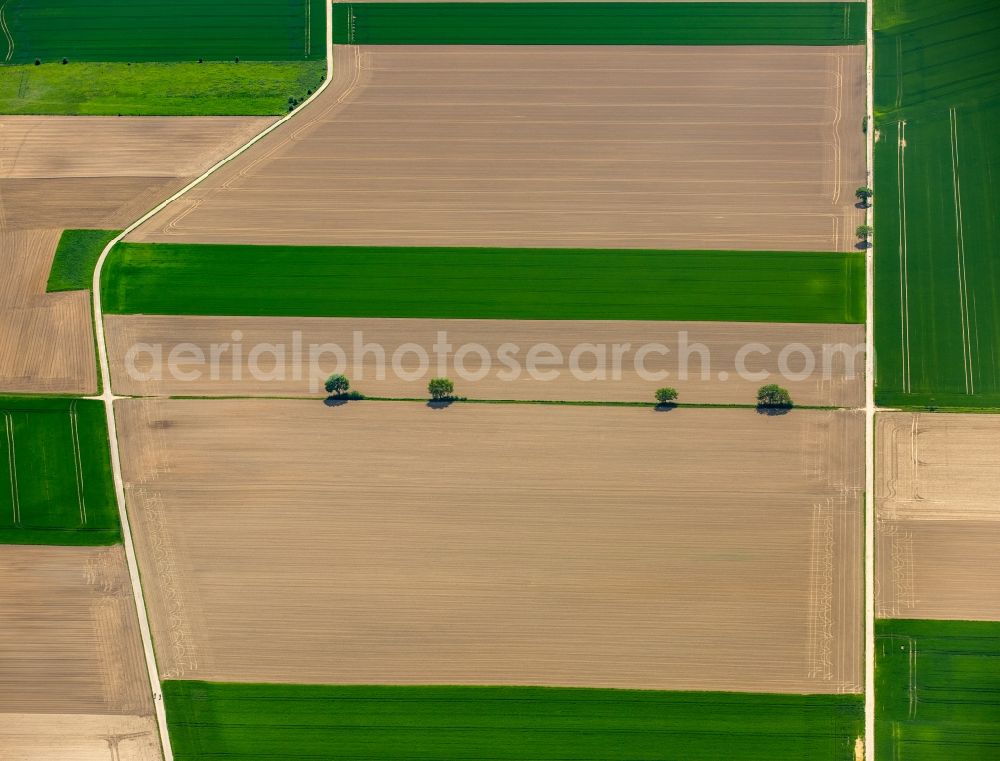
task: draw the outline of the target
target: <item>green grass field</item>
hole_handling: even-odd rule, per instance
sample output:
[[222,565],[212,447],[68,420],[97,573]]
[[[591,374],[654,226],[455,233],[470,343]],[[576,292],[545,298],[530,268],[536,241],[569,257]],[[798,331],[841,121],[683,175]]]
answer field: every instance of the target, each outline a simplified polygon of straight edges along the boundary
[[707,2],[649,3],[610,2],[540,3],[458,3],[339,3],[334,5],[334,42],[362,44],[497,44],[724,45],[748,44],[757,45],[835,45],[864,43],[865,33],[864,3],[767,2],[745,3]]
[[189,63],[100,63],[72,62],[66,65],[54,63],[0,67],[0,113],[8,114],[125,116],[140,115],[184,116],[191,115],[281,115],[287,112],[289,96],[303,101],[310,90],[317,90],[325,75],[325,61],[262,62],[257,61]]
[[1000,5],[992,0],[877,0],[876,11],[875,83],[877,142],[875,148],[876,234],[875,259],[877,379],[876,401],[887,406],[1000,407],[1000,258],[1000,146],[995,137],[1000,117]]
[[96,262],[105,247],[120,231],[84,229],[69,229],[62,232],[53,260],[46,291],[51,292],[78,290],[90,290]]
[[36,58],[46,62],[62,60],[112,62],[230,60],[288,61],[325,58],[325,8],[323,0],[174,0],[165,3],[158,0],[44,0],[6,0],[1,3],[7,33],[0,40],[0,63],[33,63]]
[[118,244],[103,270],[102,299],[106,313],[307,316],[549,319],[714,320],[847,323],[864,321],[864,262],[861,254],[764,252],[350,247],[258,246],[166,244]]
[[982,622],[921,620],[881,620],[876,622],[876,741],[878,758],[902,761],[977,761],[1000,758],[1000,622]]
[[663,759],[761,761],[828,761],[853,759],[854,738],[862,733],[862,704],[860,695],[812,696],[754,694],[658,692],[516,687],[415,687],[264,685],[166,681],[164,691],[171,740],[177,761],[211,758],[234,760],[332,758],[354,761],[548,760],[650,761]]
[[0,397],[0,543],[76,545],[108,544],[120,541],[119,524],[111,474],[109,447],[104,408],[100,401],[65,398]]

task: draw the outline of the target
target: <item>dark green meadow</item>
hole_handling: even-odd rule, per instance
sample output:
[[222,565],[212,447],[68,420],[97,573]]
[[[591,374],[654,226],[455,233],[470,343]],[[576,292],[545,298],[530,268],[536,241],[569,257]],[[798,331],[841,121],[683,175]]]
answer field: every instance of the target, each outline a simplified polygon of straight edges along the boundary
[[876,741],[878,758],[904,761],[979,761],[1000,758],[1000,623],[994,622],[891,619],[876,621]]
[[886,406],[1000,407],[1000,207],[1000,142],[995,138],[1000,117],[1000,4],[990,0],[878,0],[876,7],[875,85],[877,141],[875,147],[876,234],[875,255],[875,336],[877,355],[877,402]]
[[164,3],[157,0],[44,0],[7,0],[3,13],[13,41],[13,54],[2,60],[7,63],[33,63],[36,57],[44,62],[58,61],[65,57],[74,61],[113,62],[231,60],[287,61],[325,58],[325,7],[322,0],[173,0]]
[[269,759],[337,759],[343,761],[525,761],[627,761],[718,761],[723,758],[738,761],[847,761],[853,758],[854,739],[862,733],[862,699],[854,695],[788,695],[513,687],[418,687],[245,684],[168,681],[163,686],[173,750],[178,761],[212,758],[245,761]]
[[167,244],[125,244],[116,245],[103,269],[102,298],[106,313],[355,317],[426,317],[433,318],[757,321],[835,323],[855,323],[864,321],[864,261],[861,254],[770,252],[274,246]]
[[657,3],[605,2],[545,3],[338,3],[334,5],[334,42],[356,44],[429,44],[708,45],[828,45],[863,44],[865,35],[865,7],[863,3],[769,2],[679,2]]
[[0,544],[102,545],[120,541],[119,523],[111,473],[109,446],[104,407],[100,401],[53,397],[0,397]]
[[96,263],[105,246],[121,231],[89,229],[67,229],[62,232],[57,247],[50,272],[46,290],[52,292],[75,290],[90,290]]

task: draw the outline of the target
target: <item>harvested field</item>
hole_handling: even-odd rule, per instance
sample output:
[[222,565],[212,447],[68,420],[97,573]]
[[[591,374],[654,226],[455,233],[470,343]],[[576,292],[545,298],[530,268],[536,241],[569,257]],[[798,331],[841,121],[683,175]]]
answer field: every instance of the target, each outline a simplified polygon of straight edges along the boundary
[[1000,417],[980,414],[938,414],[882,413],[877,417],[876,494],[878,541],[878,612],[881,617],[984,620],[1000,621],[1000,597],[995,593],[1000,581],[1000,497],[996,491],[1000,478]]
[[851,412],[801,411],[771,418],[748,410],[670,410],[455,404],[443,410],[412,402],[361,402],[328,408],[318,401],[150,400],[118,401],[127,495],[161,669],[166,678],[322,683],[551,685],[815,693],[854,692],[860,690],[861,600],[861,416]]
[[59,229],[0,232],[0,258],[5,274],[0,280],[0,392],[21,391],[52,393],[86,393],[97,389],[96,364],[92,334],[90,294],[85,291],[46,293],[46,285],[52,260],[60,234]]
[[120,229],[269,123],[270,119],[222,118],[166,119],[23,117],[0,117],[0,262],[6,275],[0,287],[0,392],[92,393],[97,385],[88,293],[82,292],[46,294],[46,283],[60,230],[71,227]]
[[852,251],[855,226],[862,220],[852,192],[865,178],[862,133],[864,54],[862,47],[669,47],[335,46],[335,81],[307,111],[132,235],[135,241],[352,244],[734,249]]
[[68,547],[1,545],[0,562],[4,583],[0,588],[0,713],[147,714],[152,708],[123,547]]
[[[681,401],[708,403],[751,403],[762,382],[782,382],[799,404],[856,407],[863,398],[863,325],[602,321],[368,319],[167,316],[141,315],[107,315],[106,327],[115,393],[134,396],[203,395],[317,396],[326,377],[334,371],[346,372],[357,389],[374,396],[422,397],[431,376],[444,375],[456,380],[461,395],[484,399],[651,401],[654,388],[669,384],[679,389]],[[816,370],[801,381],[788,381],[779,375],[779,356],[784,347],[799,343],[816,358]],[[183,375],[170,372],[169,353],[180,344],[193,344],[207,360],[196,379],[186,380],[196,364],[179,365]],[[528,350],[543,343],[553,345],[563,360],[539,366],[533,376],[527,369]],[[823,347],[842,344],[862,348],[849,366],[841,354],[832,355],[830,377],[824,377]],[[748,355],[745,369],[769,375],[740,378],[735,361],[742,347],[759,343],[770,353]],[[513,343],[518,352],[504,355],[521,367],[515,380],[511,365],[501,362],[500,346]],[[211,369],[212,347],[229,343],[214,375]],[[406,352],[405,344],[415,344],[425,351],[429,362],[422,373],[420,356]],[[471,348],[456,362],[456,353],[470,343],[485,349],[488,364]],[[133,349],[141,344],[162,347],[159,373],[152,351]],[[643,346],[664,346],[670,353],[662,356],[657,350],[639,356]],[[444,370],[437,364],[435,345],[448,353]],[[333,348],[318,349],[331,343],[343,349],[345,361],[341,367]],[[250,362],[251,352],[261,346],[274,348]],[[804,359],[795,354],[788,366],[801,371]],[[372,344],[382,347],[384,355],[360,349]],[[698,345],[708,350],[709,362],[704,365]],[[625,347],[616,363],[614,346]],[[682,365],[687,364],[686,380],[679,378]],[[241,344],[238,361],[233,345]],[[546,381],[553,369],[559,375]]]
[[8,713],[0,715],[0,752],[7,761],[131,761],[160,761],[161,755],[156,720],[151,716],[142,716],[82,714],[40,714]]

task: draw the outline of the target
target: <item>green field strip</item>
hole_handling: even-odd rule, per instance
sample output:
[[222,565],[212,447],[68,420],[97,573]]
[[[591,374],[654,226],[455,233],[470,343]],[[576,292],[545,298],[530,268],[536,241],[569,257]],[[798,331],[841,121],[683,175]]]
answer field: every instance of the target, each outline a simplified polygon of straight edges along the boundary
[[251,684],[167,681],[163,685],[171,741],[177,761],[199,759],[328,758],[335,747],[337,758],[355,761],[547,760],[568,759],[648,761],[683,758],[687,761],[730,759],[757,761],[853,759],[854,738],[862,734],[862,697],[853,695],[792,695],[517,687],[420,687]]
[[0,543],[77,545],[110,544],[120,540],[117,511],[110,468],[110,456],[104,408],[100,401],[63,398],[0,397]]
[[679,2],[657,3],[614,2],[532,3],[334,3],[334,43],[407,45],[416,44],[617,45],[841,45],[865,42],[865,3],[773,2]]
[[1000,37],[989,36],[989,50],[984,50],[984,32],[1000,28],[1000,4],[973,0],[942,4],[918,0],[883,0],[876,6],[882,26],[876,37],[876,98],[875,191],[877,214],[875,280],[876,399],[879,404],[904,406],[995,407],[1000,403],[1000,262],[994,254],[1000,247],[1000,149],[994,136],[1000,116]]
[[103,269],[102,298],[105,313],[185,314],[257,316],[375,317],[747,321],[834,323],[858,323],[864,320],[864,257],[855,253],[446,248],[266,246],[141,243],[116,245]]
[[878,757],[906,761],[977,761],[1000,757],[1000,622],[889,619],[876,621],[876,744]]
[[303,100],[320,86],[325,76],[325,61],[243,62],[110,63],[71,62],[66,65],[55,63],[31,64],[0,67],[0,113],[30,115],[156,115],[167,116],[228,115],[239,116],[282,115],[288,112],[289,98]]
[[235,60],[290,61],[325,58],[325,6],[323,0],[196,0],[92,0],[86,3],[75,0],[7,0],[2,9],[8,35],[0,39],[0,63],[60,62],[63,57],[73,61],[131,62],[156,61],[230,61]]
[[47,292],[53,292],[91,289],[94,270],[98,259],[105,246],[121,231],[86,229],[67,229],[62,232],[54,256],[46,288]]

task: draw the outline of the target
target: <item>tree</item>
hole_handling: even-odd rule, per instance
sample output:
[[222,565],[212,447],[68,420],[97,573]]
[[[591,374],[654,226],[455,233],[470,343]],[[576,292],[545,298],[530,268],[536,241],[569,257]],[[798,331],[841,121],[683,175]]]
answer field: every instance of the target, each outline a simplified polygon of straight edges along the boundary
[[675,401],[678,397],[677,389],[670,387],[659,388],[655,393],[655,397],[658,403],[663,404]]
[[856,229],[856,234],[859,239],[866,243],[874,231],[871,225],[864,224],[858,226]]
[[432,378],[428,385],[428,390],[433,400],[442,400],[450,398],[454,392],[454,384],[449,378]]
[[789,393],[786,389],[775,384],[768,384],[759,389],[757,395],[757,406],[765,408],[791,408],[793,403]]
[[333,394],[343,394],[349,389],[350,385],[349,379],[344,374],[333,374],[325,381],[325,388],[328,393]]
[[869,187],[863,186],[856,188],[855,195],[861,203],[867,206],[873,194],[873,190]]

